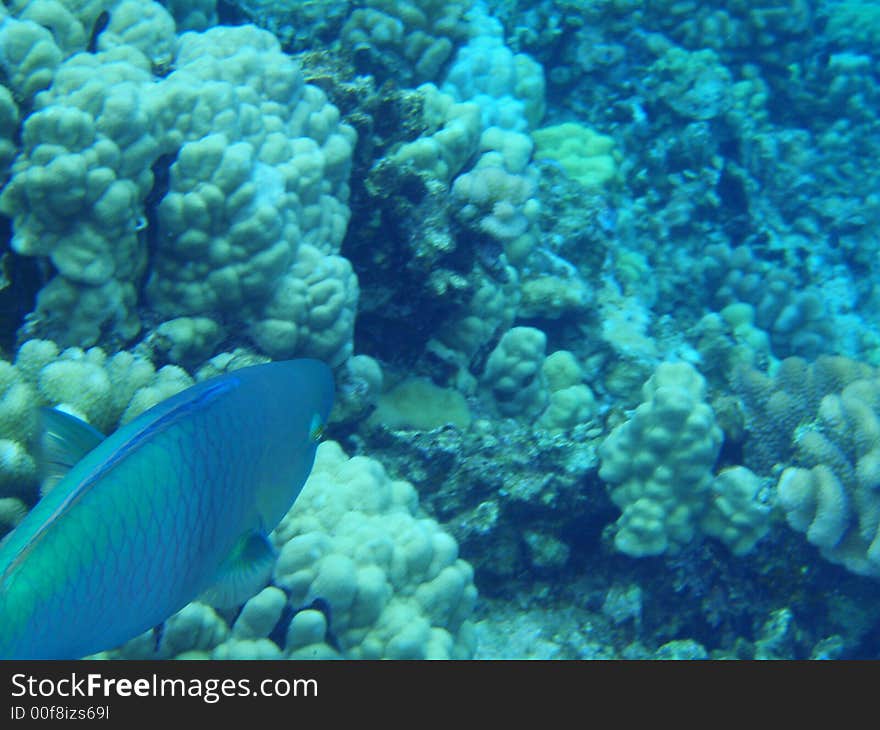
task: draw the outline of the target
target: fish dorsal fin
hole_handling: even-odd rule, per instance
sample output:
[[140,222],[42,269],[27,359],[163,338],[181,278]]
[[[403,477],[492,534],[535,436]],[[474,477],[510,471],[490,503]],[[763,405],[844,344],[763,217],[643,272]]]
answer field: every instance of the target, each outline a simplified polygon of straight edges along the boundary
[[198,599],[203,602],[220,609],[233,607],[245,602],[249,598],[254,595],[268,582],[275,562],[276,554],[266,534],[260,530],[253,530],[243,534],[218,569],[214,582]]
[[67,413],[51,408],[40,408],[40,430],[37,451],[37,459],[42,493],[46,494],[65,476],[72,467],[104,440],[104,435],[86,422]]

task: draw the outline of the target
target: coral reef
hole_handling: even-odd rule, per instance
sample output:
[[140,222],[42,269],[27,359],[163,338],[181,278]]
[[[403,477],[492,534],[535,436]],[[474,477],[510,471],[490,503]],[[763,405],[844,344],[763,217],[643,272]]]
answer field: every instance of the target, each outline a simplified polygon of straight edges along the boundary
[[160,646],[146,634],[107,656],[182,658],[449,658],[515,656],[550,658],[876,658],[880,557],[880,388],[880,168],[879,15],[873,3],[856,0],[663,1],[603,0],[310,0],[77,0],[7,0],[0,9],[0,535],[11,530],[52,484],[42,478],[39,408],[59,407],[107,433],[191,383],[250,363],[301,357],[321,358],[335,371],[337,403],[307,489],[272,538],[278,551],[271,583],[234,610],[194,602],[167,621]]

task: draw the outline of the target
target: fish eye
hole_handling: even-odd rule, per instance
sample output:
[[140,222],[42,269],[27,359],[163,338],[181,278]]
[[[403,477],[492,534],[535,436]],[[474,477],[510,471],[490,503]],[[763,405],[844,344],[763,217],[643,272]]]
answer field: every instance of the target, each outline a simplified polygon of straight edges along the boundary
[[320,442],[323,437],[326,425],[318,414],[314,414],[312,417],[309,430],[309,438],[314,442]]

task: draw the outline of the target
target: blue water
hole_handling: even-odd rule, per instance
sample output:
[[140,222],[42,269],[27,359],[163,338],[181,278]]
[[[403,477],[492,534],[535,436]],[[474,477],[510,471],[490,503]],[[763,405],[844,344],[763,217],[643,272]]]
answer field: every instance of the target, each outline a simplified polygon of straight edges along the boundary
[[874,3],[837,0],[664,2],[617,0],[430,0],[125,2],[102,0],[61,14],[42,0],[16,0],[0,8],[0,364],[0,534],[11,530],[41,495],[36,407],[61,406],[106,433],[196,380],[267,359],[317,357],[335,369],[338,405],[324,436],[343,450],[325,451],[303,496],[272,536],[279,558],[269,585],[242,607],[222,611],[200,602],[107,656],[546,658],[876,658],[880,649],[880,171],[880,11]]

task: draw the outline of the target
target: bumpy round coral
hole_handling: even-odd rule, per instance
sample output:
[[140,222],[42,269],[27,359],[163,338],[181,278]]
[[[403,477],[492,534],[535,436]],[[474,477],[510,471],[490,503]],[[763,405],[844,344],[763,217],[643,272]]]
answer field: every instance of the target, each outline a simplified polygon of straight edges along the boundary
[[817,546],[828,560],[841,564],[854,573],[880,577],[880,423],[880,380],[875,376],[851,382],[839,393],[827,394],[820,402],[816,419],[794,431],[795,466],[789,467],[781,475],[778,486],[779,499],[791,527],[806,534],[808,541]]
[[548,396],[542,369],[545,360],[546,336],[541,330],[531,327],[515,327],[506,332],[488,358],[483,379],[489,388],[497,409],[502,415],[523,417],[536,416],[546,408]]
[[[287,589],[295,606],[323,597],[331,605],[331,627],[344,653],[356,658],[463,658],[473,654],[473,641],[468,620],[476,598],[471,566],[458,558],[457,543],[431,519],[419,517],[417,493],[409,482],[391,480],[378,462],[364,457],[347,458],[336,442],[321,445],[313,471],[295,507],[276,529],[276,542],[282,545],[275,573],[277,584]],[[309,645],[289,647],[295,655],[307,655]]]
[[360,58],[368,58],[380,76],[391,74],[401,78],[422,81],[434,79],[453,51],[455,42],[466,36],[468,25],[464,18],[468,4],[455,0],[368,0],[354,9],[343,26],[341,36]]
[[[13,218],[13,247],[19,254],[48,257],[58,273],[40,292],[28,333],[50,335],[62,344],[88,345],[131,340],[140,330],[144,305],[168,320],[183,315],[213,319],[219,339],[230,330],[247,332],[254,321],[279,318],[276,288],[293,275],[299,247],[306,244],[327,258],[338,251],[348,220],[348,176],[355,135],[320,89],[306,84],[297,65],[281,51],[277,38],[252,26],[222,27],[176,37],[172,17],[159,4],[119,0],[65,14],[52,3],[36,0],[0,20],[0,38],[14,38],[0,58],[13,92],[33,97],[33,110],[22,125],[21,148],[0,199],[0,209]],[[289,333],[260,337],[258,344],[274,356],[309,355],[340,361],[348,356],[357,290],[352,271],[343,260],[316,261],[310,258],[307,306],[315,303],[320,313],[282,307],[282,316],[301,331],[305,321],[313,328],[291,350]],[[96,52],[70,54],[83,48],[100,10],[110,8],[108,25],[96,38]],[[18,111],[0,98],[0,139]],[[0,142],[0,166],[6,167],[8,156]]]
[[472,38],[459,52],[446,77],[442,90],[454,95],[458,101],[476,101],[482,110],[484,127],[496,126],[523,132],[535,126],[543,115],[545,106],[545,84],[542,66],[526,54],[515,54],[504,45],[502,29],[487,17],[483,33]]
[[276,359],[283,359],[303,352],[337,367],[351,355],[355,313],[359,292],[357,279],[348,260],[340,256],[323,254],[314,246],[302,245],[298,251],[294,264],[280,281],[265,308],[261,319],[254,325],[251,333],[254,341],[263,352]]
[[697,531],[697,523],[705,507],[712,479],[712,470],[723,436],[710,406],[704,402],[705,380],[687,363],[662,363],[642,389],[646,401],[639,406],[630,420],[616,427],[600,447],[601,464],[600,477],[614,485],[610,490],[611,498],[624,512],[619,519],[615,545],[621,551],[633,556],[654,555],[679,548],[693,539]]

